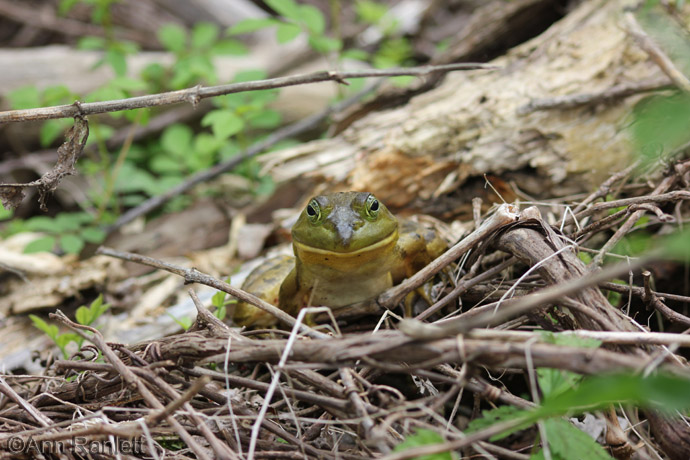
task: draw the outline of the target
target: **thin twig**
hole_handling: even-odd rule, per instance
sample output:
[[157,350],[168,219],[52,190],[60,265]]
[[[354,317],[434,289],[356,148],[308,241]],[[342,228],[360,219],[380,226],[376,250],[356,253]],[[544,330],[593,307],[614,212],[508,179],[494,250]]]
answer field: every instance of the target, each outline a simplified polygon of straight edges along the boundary
[[8,385],[4,378],[0,376],[0,392],[6,395],[10,399],[16,403],[21,407],[37,422],[44,427],[50,427],[53,423],[50,419],[39,411],[18,394],[14,390],[10,385]]
[[608,103],[623,98],[641,93],[657,91],[667,89],[672,87],[668,79],[659,79],[658,78],[634,82],[619,84],[597,93],[585,93],[548,98],[536,98],[517,108],[517,115],[525,115],[536,111],[557,109],[561,110],[565,110],[593,104]]
[[628,33],[632,36],[635,41],[650,57],[654,62],[670,79],[677,88],[685,92],[690,92],[690,81],[676,66],[673,62],[666,54],[643,29],[639,24],[632,12],[625,12],[624,17]]
[[651,272],[646,270],[642,272],[644,286],[642,295],[642,299],[648,307],[658,311],[667,319],[672,322],[679,324],[685,327],[690,327],[690,318],[677,312],[676,312],[663,303],[655,293],[654,294],[651,288]]
[[650,258],[641,258],[629,263],[622,263],[606,267],[601,270],[582,277],[573,279],[564,284],[551,286],[535,293],[524,296],[511,305],[505,306],[498,311],[486,311],[472,318],[461,320],[455,319],[447,321],[439,325],[426,324],[413,319],[407,319],[400,323],[400,329],[406,332],[410,336],[418,338],[437,338],[450,336],[473,329],[501,324],[509,319],[528,312],[533,309],[547,304],[591,286],[595,286],[599,283],[619,276],[640,267],[649,262]]
[[0,123],[43,120],[59,118],[70,118],[117,111],[162,106],[180,103],[189,103],[196,105],[202,99],[241,92],[271,89],[328,81],[333,81],[346,84],[345,80],[349,79],[373,77],[410,76],[426,76],[432,73],[479,69],[498,69],[493,65],[474,63],[458,63],[445,65],[413,67],[407,68],[376,69],[353,71],[325,71],[253,81],[206,87],[198,86],[181,90],[115,100],[75,104],[0,112]]
[[[146,402],[155,409],[164,409],[163,405],[135,374],[130,370],[106,343],[101,333],[97,329],[75,323],[58,310],[56,313],[49,315],[53,318],[57,319],[83,337],[88,340],[94,343],[104,355],[105,359],[111,363],[126,382],[136,387],[139,392]],[[194,452],[197,456],[203,460],[211,460],[205,451],[182,425],[173,417],[169,415],[164,418],[176,431],[182,439]],[[92,335],[84,334],[84,330],[90,331]]]
[[495,231],[508,224],[516,221],[519,216],[516,208],[512,205],[504,204],[498,207],[495,213],[486,220],[480,227],[414,275],[399,285],[389,289],[380,295],[377,300],[380,305],[388,309],[392,309],[410,292],[419,287],[430,278],[470,249],[482,242]]
[[[112,249],[104,247],[99,247],[96,253],[168,271],[184,278],[186,283],[198,283],[210,286],[214,288],[227,293],[242,301],[249,303],[266,312],[276,317],[279,321],[288,326],[292,327],[296,324],[294,318],[285,312],[250,293],[234,287],[229,284],[201,272],[193,268],[189,269],[172,264],[156,259],[138,254],[116,251]],[[301,323],[300,330],[309,336],[316,338],[328,338],[328,335],[315,330]]]

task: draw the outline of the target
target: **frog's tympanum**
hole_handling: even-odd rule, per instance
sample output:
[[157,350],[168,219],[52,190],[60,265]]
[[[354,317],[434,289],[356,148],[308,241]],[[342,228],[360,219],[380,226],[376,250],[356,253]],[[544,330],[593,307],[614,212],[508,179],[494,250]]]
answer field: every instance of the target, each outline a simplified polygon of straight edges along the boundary
[[[444,251],[447,246],[433,232],[409,221],[398,221],[373,194],[362,192],[343,192],[313,197],[300,215],[292,230],[294,257],[286,256],[270,259],[251,273],[243,285],[244,289],[295,316],[300,309],[307,306],[329,306],[337,313],[337,309],[372,299],[394,284],[415,273]],[[258,327],[274,326],[277,322],[273,316],[251,305],[240,302],[235,309],[234,318],[235,324]]]

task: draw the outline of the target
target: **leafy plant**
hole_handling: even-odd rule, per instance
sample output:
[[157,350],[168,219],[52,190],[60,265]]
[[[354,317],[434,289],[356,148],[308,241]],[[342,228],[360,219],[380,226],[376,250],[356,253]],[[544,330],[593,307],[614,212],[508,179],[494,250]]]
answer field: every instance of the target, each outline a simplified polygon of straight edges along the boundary
[[8,235],[28,231],[45,233],[45,236],[35,239],[24,248],[24,253],[32,253],[46,251],[51,251],[56,248],[66,253],[73,254],[79,253],[87,242],[97,244],[102,242],[107,234],[95,224],[93,216],[85,212],[77,212],[75,213],[62,213],[53,218],[42,216],[36,216],[26,220],[16,219],[10,222],[4,234]]
[[[202,22],[195,25],[189,34],[182,26],[174,24],[167,24],[158,30],[158,38],[165,49],[171,52],[176,56],[176,60],[172,67],[172,72],[169,84],[165,85],[159,80],[162,86],[168,86],[174,89],[179,89],[199,83],[217,84],[216,70],[212,61],[213,56],[220,55],[243,55],[247,53],[245,46],[238,40],[220,37],[220,30],[216,24]],[[144,75],[154,79],[163,77],[167,72],[156,63],[146,69]]]
[[[566,421],[559,417],[566,416],[573,416],[606,407],[614,403],[630,403],[643,407],[649,407],[663,411],[684,410],[690,407],[690,381],[677,376],[658,374],[647,377],[626,374],[598,376],[586,378],[573,373],[554,369],[537,369],[537,376],[543,399],[541,404],[532,410],[523,410],[508,406],[501,406],[495,409],[483,412],[483,418],[473,420],[470,424],[469,431],[477,431],[502,422],[512,422],[512,427],[491,439],[498,440],[514,432],[528,427],[537,422],[542,421],[547,437],[552,458],[559,459],[591,458],[596,459],[606,459],[610,458],[599,444]],[[585,340],[565,334],[554,334],[546,333],[542,336],[548,341],[562,345],[573,345],[589,347],[599,346],[597,341]],[[531,457],[540,460],[543,454],[540,450]]]
[[4,207],[1,202],[0,205],[0,221],[12,218],[13,214],[14,214],[12,210],[8,210],[4,208]]
[[[401,443],[394,448],[394,452],[402,452],[417,447],[442,443],[444,440],[438,432],[426,429],[419,429],[413,434],[409,436]],[[453,460],[459,458],[453,452],[443,452],[440,453],[415,457],[416,460]]]
[[[228,299],[228,293],[221,291],[217,291],[212,297],[211,305],[215,307],[213,314],[221,321],[225,319],[227,315],[227,305],[238,303],[236,299]],[[230,284],[230,277],[225,281]]]
[[[595,441],[574,433],[577,429],[559,417],[576,415],[606,407],[614,403],[630,403],[639,406],[667,412],[690,409],[690,381],[674,375],[657,374],[645,378],[639,375],[618,374],[584,378],[574,387],[565,390],[552,396],[545,396],[541,405],[532,410],[507,409],[503,406],[483,413],[483,418],[474,420],[470,424],[469,431],[477,431],[498,422],[513,422],[512,427],[493,437],[492,440],[498,440],[514,432],[525,428],[541,420],[547,429],[547,436],[551,452],[562,453],[561,459],[582,458],[608,458]],[[574,439],[579,440],[575,449],[567,439]],[[542,458],[538,452],[535,458]]]
[[[379,45],[375,52],[366,59],[360,59],[369,61],[375,68],[397,67],[415,65],[412,46],[408,39],[400,34],[398,22],[390,16],[388,6],[384,4],[368,0],[358,0],[355,5],[358,21],[376,27],[382,35]],[[393,83],[400,86],[405,86],[415,78],[409,75],[390,78]],[[357,54],[349,53],[345,56],[352,58],[357,58]],[[353,50],[357,53],[360,50]]]
[[[59,333],[59,329],[57,325],[53,324],[49,324],[44,320],[36,315],[30,314],[29,316],[34,326],[50,337],[62,352],[63,358],[68,359],[69,355],[67,348],[70,343],[75,342],[77,349],[81,349],[84,339],[83,337],[75,333]],[[75,317],[77,323],[88,326],[92,325],[110,306],[108,303],[104,304],[102,295],[99,295],[90,305],[89,307],[81,306],[76,310]]]
[[191,327],[193,323],[193,319],[189,317],[186,316],[181,318],[178,318],[173,315],[169,313],[167,313],[169,317],[175,321],[182,329],[186,331]]
[[268,27],[276,27],[276,37],[279,43],[287,43],[293,40],[303,33],[307,35],[310,46],[316,51],[324,54],[341,50],[343,44],[339,38],[329,37],[326,33],[326,20],[319,9],[311,5],[301,5],[292,0],[265,0],[266,4],[279,14],[280,18],[248,19],[242,21],[228,29],[228,33],[232,35],[244,34]]

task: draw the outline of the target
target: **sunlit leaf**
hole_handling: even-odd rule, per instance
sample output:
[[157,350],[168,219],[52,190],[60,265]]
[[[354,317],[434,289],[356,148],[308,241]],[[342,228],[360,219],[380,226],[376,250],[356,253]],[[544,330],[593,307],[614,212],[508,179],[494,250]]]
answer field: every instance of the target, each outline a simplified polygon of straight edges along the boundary
[[30,254],[31,253],[44,252],[48,252],[52,251],[55,245],[55,238],[51,236],[45,236],[32,241],[26,245],[24,249],[24,253]]
[[166,49],[174,53],[178,53],[184,50],[187,38],[187,33],[184,28],[176,24],[166,24],[158,29],[157,35],[160,42]]
[[219,30],[218,26],[212,23],[202,22],[195,25],[192,31],[192,47],[196,49],[202,49],[210,47],[216,40],[219,34]]

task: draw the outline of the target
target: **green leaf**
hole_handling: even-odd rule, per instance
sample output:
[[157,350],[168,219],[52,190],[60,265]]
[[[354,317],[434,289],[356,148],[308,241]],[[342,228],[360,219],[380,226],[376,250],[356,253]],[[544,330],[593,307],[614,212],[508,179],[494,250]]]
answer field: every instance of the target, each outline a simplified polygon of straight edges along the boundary
[[341,58],[346,59],[350,59],[362,61],[367,61],[371,55],[367,51],[356,49],[350,49],[344,50],[341,54]]
[[42,147],[48,147],[57,139],[62,135],[65,128],[66,128],[63,122],[65,120],[46,120],[42,125],[40,129],[39,137],[40,143]]
[[396,77],[391,77],[390,80],[392,84],[398,87],[404,88],[410,85],[414,81],[416,77],[412,76],[394,76]]
[[5,209],[1,202],[0,205],[0,220],[10,219],[13,215],[13,211]]
[[252,127],[262,129],[270,129],[278,127],[281,123],[282,119],[280,112],[272,109],[266,109],[251,115],[247,117],[247,123]]
[[270,196],[275,192],[276,188],[276,184],[271,175],[265,175],[260,177],[258,185],[254,191],[257,195],[262,196],[266,196],[266,197]]
[[[493,425],[497,423],[509,421],[528,416],[531,412],[512,406],[505,405],[489,410],[482,411],[482,418],[475,419],[470,422],[468,428],[468,433],[478,431]],[[534,422],[526,418],[525,424],[514,428],[493,437],[492,441],[500,439],[514,432],[525,428],[531,425]]]
[[537,372],[538,383],[544,397],[552,397],[575,387],[582,378],[580,375],[570,372],[558,369],[544,368],[538,368],[536,372]]
[[53,219],[46,216],[35,216],[25,221],[25,226],[26,230],[30,231],[43,232],[47,232],[51,233],[55,231],[55,227]]
[[178,61],[174,68],[175,72],[173,77],[169,84],[173,89],[179,89],[191,85],[193,81],[195,76],[190,67],[189,63],[185,61]]
[[653,243],[652,237],[647,232],[635,232],[627,234],[614,248],[612,252],[624,255],[636,257],[649,251],[652,249]]
[[80,38],[77,44],[77,48],[83,50],[101,50],[105,49],[106,45],[106,41],[104,38],[95,36],[86,36],[81,38]]
[[186,331],[190,328],[193,322],[191,318],[187,317],[179,318],[179,319],[168,313],[168,317],[169,315],[180,327]]
[[80,234],[81,238],[90,243],[98,244],[103,242],[107,235],[104,231],[99,228],[93,227],[87,227],[82,229]]
[[224,39],[217,42],[212,46],[211,50],[212,54],[217,55],[245,55],[249,53],[245,45],[241,42],[237,40],[228,39]]
[[58,345],[63,344],[65,346],[71,342],[75,343],[80,347],[84,339],[76,333],[64,333],[59,336],[57,341]]
[[225,141],[214,136],[209,133],[203,132],[197,135],[194,140],[194,151],[200,155],[204,156],[213,157],[216,152],[225,144]]
[[[418,429],[415,433],[409,436],[401,443],[396,446],[393,451],[396,452],[403,452],[410,449],[423,446],[438,444],[445,442],[442,436],[438,433],[434,431],[426,429]],[[416,460],[452,460],[458,458],[450,451],[446,452],[415,457]]]
[[674,260],[682,261],[690,259],[690,229],[686,229],[684,230],[668,236],[662,241],[663,254],[668,258]]
[[43,92],[43,100],[44,104],[49,105],[55,105],[63,103],[71,103],[73,99],[76,99],[76,95],[72,94],[70,90],[64,85],[57,85],[46,88]]
[[587,265],[591,262],[593,258],[592,258],[591,254],[588,253],[583,251],[579,251],[578,253],[578,257],[581,261]]
[[161,145],[164,150],[178,157],[182,157],[190,153],[191,142],[193,137],[192,129],[189,126],[177,123],[166,128],[161,137]]
[[127,71],[127,65],[126,58],[125,54],[118,50],[110,49],[106,52],[105,61],[110,65],[117,76],[124,76]]
[[55,233],[61,233],[69,231],[73,231],[79,229],[82,223],[82,219],[81,216],[74,213],[62,213],[53,218],[53,225]]
[[656,95],[645,98],[636,104],[633,110],[633,121],[631,125],[632,137],[638,153],[646,163],[656,162],[660,157],[665,157],[690,141],[690,132],[687,128],[686,122],[690,117],[690,95],[683,93],[679,93],[672,96]]
[[300,8],[298,4],[293,0],[264,0],[266,4],[280,15],[286,18],[296,21],[300,21]]
[[300,21],[307,26],[310,33],[316,35],[322,35],[325,30],[325,19],[321,11],[313,5],[302,5],[299,10],[300,12]]
[[556,334],[549,331],[540,331],[540,339],[545,342],[557,345],[587,348],[598,348],[602,343],[602,341],[596,339],[580,337],[570,333],[560,333]]
[[[112,100],[121,99],[127,97],[126,93],[119,88],[109,85],[99,88],[88,94],[85,98],[86,102],[92,102]],[[95,129],[104,129],[105,125],[101,124],[97,124],[98,128],[95,126],[90,126],[91,134],[88,139],[90,140],[95,137],[94,132]]]
[[145,82],[139,79],[132,78],[124,76],[116,77],[111,80],[110,84],[117,88],[130,92],[143,91],[147,89],[147,86]]
[[316,51],[320,53],[327,53],[336,51],[340,50],[342,46],[342,42],[337,39],[325,36],[310,36],[308,40],[311,47]]
[[59,331],[58,327],[53,324],[49,324],[41,318],[31,313],[29,316],[34,326],[43,332],[55,341],[58,335]]
[[189,57],[189,68],[193,75],[194,75],[200,80],[205,80],[211,83],[215,82],[216,76],[215,67],[209,57],[205,55],[198,54]]
[[219,34],[219,30],[218,26],[212,23],[202,22],[195,25],[192,31],[192,38],[191,43],[193,48],[197,50],[208,48],[215,42]]
[[30,254],[31,253],[44,252],[48,252],[52,251],[55,245],[55,238],[51,236],[45,236],[32,241],[26,245],[24,249],[24,253]]
[[165,77],[166,73],[166,69],[159,63],[151,63],[146,66],[141,73],[141,77],[150,82],[159,82]]
[[59,243],[61,247],[66,253],[71,254],[76,254],[80,252],[83,248],[85,243],[79,236],[72,234],[65,234],[60,237]]
[[74,341],[75,336],[81,338],[75,334],[69,333],[65,333],[67,334],[62,334],[58,336],[55,340],[55,342],[58,347],[62,352],[65,359],[68,359],[69,355],[66,348],[69,343]]
[[115,190],[124,194],[143,191],[144,192],[148,191],[155,179],[150,173],[138,167],[127,161],[125,161],[115,182]]
[[301,33],[301,29],[299,26],[289,23],[280,23],[276,30],[276,36],[279,43],[282,44],[287,43],[295,39]]
[[234,113],[227,110],[213,110],[206,114],[201,121],[201,126],[210,126],[215,137],[221,139],[226,139],[242,130],[244,126],[243,120]]
[[358,0],[355,5],[355,10],[359,21],[368,23],[373,25],[378,23],[388,12],[388,6],[384,4],[367,0]]
[[612,460],[604,448],[587,434],[577,428],[567,421],[559,418],[554,418],[543,421],[546,433],[546,437],[553,460],[562,459]]
[[131,122],[142,126],[146,126],[150,120],[151,116],[153,112],[150,108],[142,108],[140,109],[127,110],[124,113],[125,118]]
[[[252,81],[266,79],[268,76],[265,70],[258,69],[251,69],[238,72],[235,74],[232,81],[235,83],[238,83]],[[237,96],[242,94],[231,94],[227,96]]]
[[150,168],[154,173],[165,176],[174,173],[181,173],[186,171],[185,164],[176,157],[163,154],[164,155],[156,155],[149,163]]
[[230,35],[237,35],[241,34],[250,33],[262,29],[273,26],[277,25],[281,22],[271,18],[249,18],[241,21],[229,28],[227,32]]
[[662,410],[684,410],[690,408],[690,380],[675,376],[662,374],[654,375],[645,378],[638,375],[626,375],[622,374],[588,378],[583,381],[578,387],[550,398],[544,398],[542,406],[533,412],[534,416],[541,418],[554,415],[561,415],[569,413],[579,413],[608,405],[615,402],[628,402],[645,407],[652,407]]
[[75,317],[78,323],[82,325],[90,325],[92,320],[91,310],[85,306],[80,306],[75,313]]
[[213,313],[218,319],[222,321],[226,318],[227,312],[227,308],[225,305],[221,305],[223,306],[218,307]]
[[39,92],[35,86],[24,86],[9,92],[8,97],[10,103],[10,107],[14,110],[18,110],[41,107],[41,105]]
[[160,42],[166,49],[174,53],[178,53],[184,50],[187,38],[187,33],[184,28],[176,24],[167,24],[159,28],[157,35]]
[[80,0],[60,0],[58,7],[58,13],[61,17],[62,16],[66,15]]
[[[107,304],[103,305],[103,297],[101,293],[97,298],[93,300],[89,308],[94,314],[93,320],[94,319],[96,319],[103,312],[107,309],[109,305]],[[106,308],[102,310],[103,306],[104,307]]]
[[225,292],[221,291],[217,291],[212,297],[212,305],[216,307],[217,308],[219,308],[224,305],[225,299],[227,295]]

